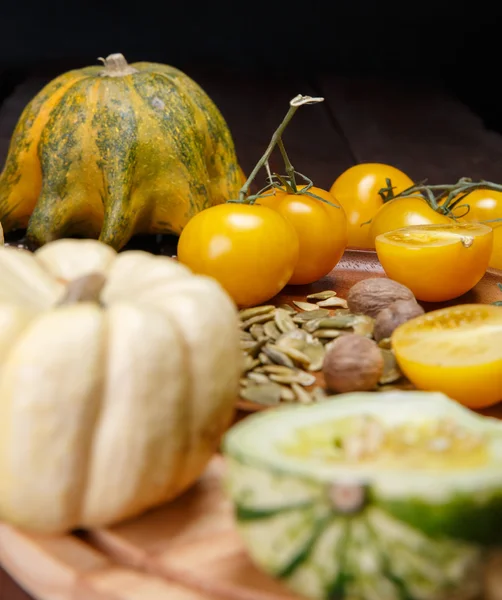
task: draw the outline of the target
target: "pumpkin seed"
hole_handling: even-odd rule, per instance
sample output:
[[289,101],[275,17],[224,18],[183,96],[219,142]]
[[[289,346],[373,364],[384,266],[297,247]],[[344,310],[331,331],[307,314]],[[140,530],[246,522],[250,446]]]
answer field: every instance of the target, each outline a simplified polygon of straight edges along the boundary
[[247,354],[245,354],[243,358],[243,365],[242,367],[243,371],[241,372],[245,373],[252,370],[260,365],[260,361],[254,358]]
[[303,311],[316,311],[319,309],[318,308],[317,304],[308,303],[308,302],[297,301],[293,301],[293,304],[299,308]]
[[273,312],[276,306],[270,305],[263,305],[261,306],[257,306],[244,309],[239,311],[239,316],[241,321],[245,321],[253,317],[264,314]]
[[313,333],[319,329],[319,325],[322,319],[317,318],[312,320],[307,321],[302,325],[302,329],[309,333]]
[[250,340],[241,340],[240,342],[240,346],[241,350],[246,350],[246,351],[252,348],[253,348],[256,343],[256,340],[254,339]]
[[271,405],[275,405],[280,403],[282,390],[281,386],[273,383],[272,381],[266,384],[260,384],[249,386],[241,390],[240,395],[242,399],[260,404]]
[[367,337],[372,337],[373,335],[375,319],[369,316],[365,315],[357,315],[352,326],[353,332],[359,335]]
[[302,388],[302,386],[292,382],[291,387],[298,401],[303,404],[309,404],[313,402],[313,398],[309,392]]
[[295,314],[296,314],[296,310],[291,306],[287,304],[282,304],[277,307],[280,308],[290,313]]
[[385,349],[390,350],[391,348],[391,339],[389,338],[384,338],[378,342],[378,346],[382,349]]
[[262,338],[259,340],[255,341],[255,343],[253,347],[247,351],[253,358],[257,358],[260,353],[262,349],[268,341],[267,338]]
[[332,290],[326,290],[307,295],[307,300],[326,300],[333,297],[334,296],[336,296],[336,292]]
[[295,374],[295,370],[294,368],[287,367],[280,365],[267,365],[263,367],[263,372],[270,374],[279,375],[283,375],[290,376]]
[[282,335],[276,340],[276,344],[281,347],[291,347],[301,351],[308,339],[309,334],[303,330],[297,328],[296,330],[288,332]]
[[263,384],[265,383],[269,383],[269,379],[265,374],[257,372],[248,372],[246,381],[250,380],[254,382]]
[[335,339],[340,336],[343,335],[344,331],[339,329],[319,329],[313,333],[314,338],[331,339]]
[[294,364],[290,358],[279,349],[269,345],[263,346],[263,351],[273,363],[293,368]]
[[357,324],[357,316],[350,314],[341,314],[322,319],[319,321],[317,329],[347,329],[353,327],[356,322]]
[[268,312],[264,314],[259,314],[241,322],[241,328],[245,330],[249,329],[252,325],[257,324],[266,323],[274,318],[274,312]]
[[311,361],[309,357],[304,353],[298,349],[293,347],[289,347],[285,346],[286,347],[282,347],[282,351],[294,361],[302,366],[309,366]]
[[279,308],[275,310],[274,317],[275,323],[280,332],[285,333],[296,329],[296,326],[291,317],[289,313],[283,309]]
[[324,389],[320,387],[315,387],[311,392],[312,397],[315,402],[319,402],[325,400],[328,396]]
[[316,378],[313,374],[303,371],[299,370],[295,370],[292,374],[287,374],[283,375],[279,374],[270,374],[270,379],[278,383],[282,383],[291,384],[296,383],[301,385],[305,387],[308,387],[315,384]]
[[315,320],[323,318],[328,317],[330,314],[329,310],[320,308],[315,310],[298,313],[293,318],[294,322],[300,324],[307,321]]
[[391,350],[382,349],[381,351],[384,359],[384,366],[382,375],[379,381],[379,385],[385,385],[394,383],[400,380],[403,376],[400,370],[396,360],[394,354]]
[[279,338],[281,334],[275,323],[276,322],[272,320],[264,324],[264,333],[267,338],[275,340]]
[[297,382],[301,385],[307,387],[315,384],[317,380],[315,375],[312,374],[301,370],[296,371],[297,377]]
[[347,309],[348,305],[346,300],[338,297],[333,296],[327,299],[317,302],[318,307],[333,308],[342,308]]
[[[335,339],[351,332],[373,338],[374,318],[350,313],[346,300],[337,297],[335,290],[325,290],[307,295],[307,301],[292,300],[294,307],[285,303],[276,308],[272,304],[240,310],[240,345],[243,352],[243,374],[240,381],[241,398],[261,404],[274,405],[284,402],[310,403],[324,401],[328,396],[327,392],[316,384],[317,380],[314,373],[321,370],[326,353]],[[384,369],[378,388],[379,392],[385,389],[405,389],[408,384],[404,378],[390,349],[390,340],[383,340],[379,343],[384,359]],[[312,387],[312,391],[304,389]]]
[[259,362],[263,365],[268,365],[272,364],[272,362],[268,356],[262,352],[258,355],[258,358]]
[[281,385],[281,400],[285,401],[286,402],[293,402],[296,400],[296,396],[291,387],[283,385]]
[[255,323],[250,327],[249,331],[252,337],[256,340],[258,340],[264,337],[265,337],[264,330],[264,325]]
[[303,349],[304,354],[309,357],[310,361],[308,368],[310,372],[321,371],[324,360],[325,354],[325,349],[321,342],[317,340],[313,340],[306,343]]

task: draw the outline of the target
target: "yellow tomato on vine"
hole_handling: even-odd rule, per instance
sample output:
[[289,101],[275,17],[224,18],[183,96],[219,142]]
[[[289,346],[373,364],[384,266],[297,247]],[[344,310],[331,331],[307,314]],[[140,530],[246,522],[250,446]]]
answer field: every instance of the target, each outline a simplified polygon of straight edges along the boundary
[[375,239],[378,235],[406,227],[415,225],[436,224],[450,224],[452,220],[436,211],[429,205],[425,199],[414,197],[402,197],[386,202],[377,212],[370,225],[370,237],[373,244]]
[[[288,283],[296,285],[312,283],[326,275],[334,268],[341,258],[347,245],[347,221],[344,210],[338,204],[332,195],[327,191],[313,186],[307,191],[327,201],[320,200],[304,193],[288,193],[283,189],[276,188],[267,192],[266,196],[258,199],[255,203],[271,208],[279,213],[291,223],[297,233],[299,241],[299,259]],[[305,189],[304,184],[296,187],[299,192]],[[336,206],[331,206],[328,202]]]
[[[225,203],[205,209],[194,216],[187,224],[179,237],[178,246],[178,259],[196,273],[212,277],[218,281],[240,307],[257,305],[271,299],[290,281],[298,262],[299,254],[299,238],[296,229],[301,230],[302,226],[297,224],[294,210],[282,210],[280,201],[278,210],[253,203],[257,196],[248,196],[249,188],[260,169],[266,166],[275,146],[279,145],[289,177],[294,179],[294,173],[280,136],[300,105],[318,103],[324,99],[299,95],[290,101],[290,107],[283,121],[274,133],[267,149],[240,190],[239,198],[229,200]],[[304,206],[309,206],[313,215],[318,209],[305,202]],[[286,200],[285,206],[293,205]],[[282,212],[287,213],[288,217],[282,216]]]
[[344,208],[347,217],[348,227],[348,243],[350,247],[365,248],[374,248],[374,243],[371,237],[369,224],[363,225],[374,217],[383,204],[383,199],[379,193],[379,191],[388,187],[387,179],[391,180],[392,195],[396,195],[413,185],[413,181],[403,172],[392,166],[379,163],[362,163],[351,167],[341,174],[332,185],[330,192]]
[[297,235],[292,225],[276,211],[264,206],[233,203],[225,203],[205,210],[197,214],[187,224],[180,236],[178,244],[178,259],[195,273],[213,277],[219,282],[240,307],[250,306],[264,302],[276,295],[289,281],[297,264],[299,247]]
[[[493,248],[489,266],[502,270],[502,220],[497,222],[492,222],[496,219],[502,219],[502,192],[489,190],[478,189],[471,192],[454,208],[453,214],[461,216],[461,221],[478,222],[486,222],[493,230]],[[466,211],[466,208],[462,206],[467,204],[471,209],[462,217]]]

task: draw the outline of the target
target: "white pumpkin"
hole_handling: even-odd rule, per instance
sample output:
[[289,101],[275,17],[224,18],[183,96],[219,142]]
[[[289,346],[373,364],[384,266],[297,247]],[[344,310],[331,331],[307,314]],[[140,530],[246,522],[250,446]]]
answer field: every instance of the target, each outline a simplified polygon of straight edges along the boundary
[[33,530],[51,533],[108,524],[129,518],[178,495],[200,476],[233,417],[241,365],[237,309],[225,291],[212,279],[195,275],[175,260],[138,251],[116,252],[107,245],[91,240],[59,240],[47,244],[34,253],[10,247],[0,247],[0,519]]

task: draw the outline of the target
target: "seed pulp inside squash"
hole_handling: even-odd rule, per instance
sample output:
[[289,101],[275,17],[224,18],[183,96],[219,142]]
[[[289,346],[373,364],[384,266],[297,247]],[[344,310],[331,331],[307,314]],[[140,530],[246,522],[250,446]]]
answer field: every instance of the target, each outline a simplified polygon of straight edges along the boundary
[[296,429],[292,439],[280,444],[279,450],[286,455],[302,459],[319,459],[334,464],[349,463],[371,465],[376,467],[421,470],[437,470],[474,469],[488,465],[489,459],[488,445],[479,433],[470,431],[447,418],[422,420],[390,427],[373,415],[352,416]]

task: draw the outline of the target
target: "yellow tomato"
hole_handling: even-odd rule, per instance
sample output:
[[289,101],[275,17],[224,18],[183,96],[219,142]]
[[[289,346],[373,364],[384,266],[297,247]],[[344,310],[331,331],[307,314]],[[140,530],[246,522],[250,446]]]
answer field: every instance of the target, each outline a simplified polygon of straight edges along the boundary
[[383,188],[387,187],[386,178],[391,180],[394,195],[412,186],[414,183],[408,176],[398,169],[389,165],[377,163],[363,163],[351,167],[339,176],[333,184],[330,191],[344,208],[348,222],[348,243],[350,247],[365,248],[374,248],[374,243],[370,236],[370,225],[361,225],[372,219],[384,202],[378,192]]
[[297,262],[299,249],[298,238],[292,225],[277,212],[267,207],[233,203],[226,203],[203,210],[192,218],[181,233],[178,243],[178,259],[195,273],[213,277],[222,285],[239,306],[251,306],[267,301],[278,293],[287,283],[291,277]]
[[[502,219],[502,192],[486,190],[474,190],[460,202],[460,205],[467,204],[470,206],[470,210],[465,217],[460,220],[464,221],[475,222],[490,221],[494,219]],[[502,221],[495,223],[485,223],[493,229],[494,234],[492,255],[490,261],[490,266],[498,269],[502,269]],[[457,210],[452,211],[459,215],[465,213],[465,208],[459,205]]]
[[430,224],[447,224],[452,222],[451,219],[433,210],[425,200],[417,197],[412,197],[408,198],[397,198],[386,203],[381,207],[373,218],[370,228],[370,237],[373,242],[378,235],[406,227],[415,225]]
[[470,408],[478,409],[490,406],[502,400],[502,307],[487,305],[473,304],[455,306],[427,313],[411,320],[398,327],[392,335],[391,342],[397,361],[402,371],[417,388],[429,391],[440,391]]
[[[334,268],[341,258],[347,245],[347,221],[343,207],[335,208],[321,201],[303,194],[289,194],[282,190],[275,189],[264,197],[257,200],[258,203],[277,211],[293,225],[298,236],[299,242],[299,257],[298,262],[289,281],[290,284],[308,284],[318,280],[327,274]],[[312,187],[309,191],[333,204],[338,204],[330,193],[317,187]],[[298,186],[299,191],[306,186]]]
[[477,284],[488,268],[493,242],[493,232],[489,226],[474,223],[456,224],[451,222],[447,225],[424,225],[412,226],[379,235],[375,240],[377,255],[388,277],[410,288],[418,300],[430,302],[446,301],[461,296]]

